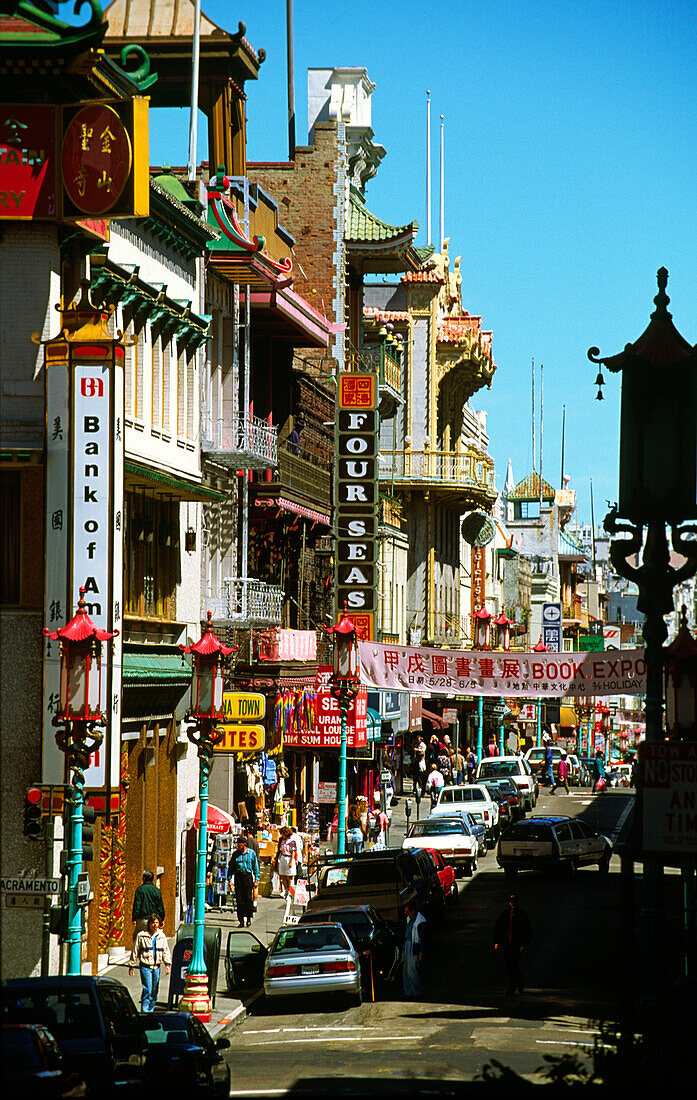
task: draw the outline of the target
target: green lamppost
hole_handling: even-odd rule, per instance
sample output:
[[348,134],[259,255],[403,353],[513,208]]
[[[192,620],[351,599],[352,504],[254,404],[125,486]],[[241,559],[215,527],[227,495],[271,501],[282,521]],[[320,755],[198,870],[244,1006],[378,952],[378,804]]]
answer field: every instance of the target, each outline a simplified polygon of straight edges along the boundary
[[333,672],[330,689],[332,694],[338,701],[341,717],[341,733],[339,767],[337,855],[345,855],[346,823],[346,776],[347,754],[347,715],[350,704],[354,701],[360,689],[360,672],[358,648],[358,639],[359,633],[354,623],[344,611],[338,625],[328,628],[327,632],[333,636]]
[[80,587],[77,613],[67,625],[53,632],[47,627],[43,629],[44,636],[60,642],[60,677],[59,710],[52,722],[63,729],[56,736],[56,743],[65,755],[71,775],[72,793],[69,798],[69,811],[66,830],[69,845],[67,862],[68,888],[67,974],[81,975],[82,914],[78,899],[78,883],[83,861],[83,839],[85,770],[89,764],[90,757],[99,747],[103,739],[103,729],[107,720],[102,708],[102,643],[117,635],[118,631],[109,632],[96,626],[87,612],[84,596],[86,588]]
[[[474,650],[491,650],[491,624],[493,616],[483,605],[474,615]],[[480,693],[478,700],[477,745],[476,754],[478,764],[483,758],[483,732],[484,718],[483,697]]]
[[[542,741],[542,705],[541,698],[538,698],[536,705],[536,746],[540,748]],[[538,643],[532,647],[533,652],[539,653],[544,652],[548,652],[549,648],[544,644],[541,634]]]
[[211,624],[212,614],[209,610],[204,633],[198,641],[188,646],[180,646],[181,653],[191,653],[193,660],[190,707],[185,720],[190,723],[187,732],[190,741],[196,745],[199,761],[199,791],[200,813],[196,867],[194,905],[194,930],[192,956],[185,979],[185,988],[180,1003],[181,1010],[190,1012],[204,1022],[210,1022],[212,1010],[204,952],[205,899],[207,854],[208,782],[215,744],[220,736],[214,728],[223,718],[223,661],[235,650],[218,641]]
[[[510,652],[511,632],[513,621],[509,619],[503,610],[500,615],[493,621],[497,629],[497,648],[506,652]],[[502,710],[499,726],[499,753],[501,756],[505,755],[505,727]],[[501,708],[505,706],[505,700],[501,696],[500,701]]]
[[[638,609],[645,614],[644,635],[647,672],[645,704],[647,742],[663,741],[663,644],[668,634],[664,616],[673,610],[673,587],[697,572],[697,543],[686,536],[697,532],[697,527],[683,525],[697,518],[697,345],[691,346],[678,332],[667,309],[667,269],[658,270],[658,293],[654,300],[656,308],[644,333],[617,355],[600,359],[598,347],[588,349],[589,360],[622,375],[619,481],[618,501],[604,521],[609,535],[625,535],[612,541],[609,554],[616,573],[638,584]],[[656,1037],[660,1026],[660,1000],[665,971],[663,922],[663,866],[660,854],[643,853],[641,936],[641,967],[640,1020],[645,1037]],[[671,565],[665,528],[670,527],[672,548],[686,562],[678,568]],[[602,399],[603,374],[600,369],[596,379],[598,399]],[[634,563],[641,554],[641,566]]]

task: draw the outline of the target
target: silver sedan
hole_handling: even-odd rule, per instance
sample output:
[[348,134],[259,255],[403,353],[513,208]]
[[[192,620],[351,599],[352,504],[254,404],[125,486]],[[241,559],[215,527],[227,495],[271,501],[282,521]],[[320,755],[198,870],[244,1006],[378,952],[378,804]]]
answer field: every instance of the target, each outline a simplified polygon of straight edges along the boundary
[[280,929],[271,945],[264,969],[264,991],[267,997],[330,993],[348,994],[359,1005],[362,999],[360,962],[358,954],[340,925],[331,923],[301,924],[303,925],[287,925]]

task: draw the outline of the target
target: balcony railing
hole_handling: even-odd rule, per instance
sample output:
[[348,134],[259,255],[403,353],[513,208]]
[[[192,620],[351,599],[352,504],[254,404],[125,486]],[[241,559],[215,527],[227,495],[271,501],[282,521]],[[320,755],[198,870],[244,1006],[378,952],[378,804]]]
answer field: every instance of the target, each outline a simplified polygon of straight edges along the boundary
[[273,479],[279,481],[281,485],[301,494],[311,500],[328,507],[331,500],[331,470],[316,464],[294,453],[292,445],[283,442],[279,450],[278,473]]
[[392,482],[396,485],[411,483],[438,484],[445,488],[463,489],[469,487],[494,494],[494,460],[475,451],[451,452],[432,450],[410,451],[381,451],[379,459],[379,475],[381,482]]
[[202,599],[202,618],[211,610],[213,622],[242,627],[270,627],[280,625],[284,594],[281,588],[255,579],[245,578],[224,578],[221,593]]
[[235,413],[231,418],[213,420],[204,414],[202,418],[202,451],[220,463],[232,468],[243,469],[267,469],[276,466],[278,461],[278,428],[255,417],[245,417]]
[[358,349],[351,349],[346,356],[346,370],[353,372],[372,372],[378,374],[380,389],[390,389],[393,398],[401,398],[402,382],[402,368],[400,362],[393,353],[389,345],[364,345]]

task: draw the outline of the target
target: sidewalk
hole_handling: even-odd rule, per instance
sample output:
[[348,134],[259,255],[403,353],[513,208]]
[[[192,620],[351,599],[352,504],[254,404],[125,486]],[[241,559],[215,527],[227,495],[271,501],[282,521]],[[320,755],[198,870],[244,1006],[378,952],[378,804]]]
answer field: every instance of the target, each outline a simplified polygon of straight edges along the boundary
[[[221,953],[216,991],[216,1001],[208,1028],[214,1034],[219,1034],[223,1027],[233,1026],[244,1018],[245,1007],[242,1001],[228,992],[225,971],[225,957],[228,932],[238,928],[237,916],[233,908],[225,909],[207,909],[205,916],[206,927],[221,927]],[[271,898],[259,897],[257,913],[249,930],[267,947],[283,923],[286,905],[285,899],[276,895]],[[412,795],[399,795],[393,808],[388,840],[389,846],[400,847],[406,831],[406,803],[408,797],[411,801],[411,821],[416,820],[416,802]],[[140,976],[137,969],[130,977],[126,955],[125,961],[108,965],[100,971],[122,982],[128,989],[136,1004],[140,1006],[141,988]],[[165,1010],[167,1005],[169,984],[169,977],[163,974],[159,988],[158,1009]],[[425,817],[431,808],[427,799],[425,805],[422,800],[420,817]],[[174,947],[176,937],[169,937],[170,950]],[[323,841],[320,847],[322,851],[329,846]]]

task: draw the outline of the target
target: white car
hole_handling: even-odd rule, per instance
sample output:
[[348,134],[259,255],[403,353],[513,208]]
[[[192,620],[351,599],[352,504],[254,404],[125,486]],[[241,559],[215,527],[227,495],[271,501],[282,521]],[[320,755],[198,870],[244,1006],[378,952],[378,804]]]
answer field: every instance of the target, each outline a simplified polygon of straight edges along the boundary
[[429,816],[446,815],[462,812],[470,814],[485,827],[487,843],[492,847],[498,835],[499,813],[498,803],[494,800],[486,787],[481,784],[470,784],[461,786],[446,786],[441,789],[438,799]]
[[435,818],[431,816],[427,819],[411,825],[402,845],[403,848],[421,848],[438,850],[445,861],[466,874],[471,875],[476,871],[479,851],[479,843],[463,814],[453,814],[448,817],[444,815]]
[[580,867],[595,863],[603,874],[609,870],[613,847],[611,840],[593,830],[583,821],[563,816],[530,817],[514,823],[502,833],[498,846],[497,861],[508,877],[513,877],[521,870],[555,870],[563,868],[572,873]]
[[529,765],[523,757],[512,755],[486,757],[480,761],[476,774],[476,779],[512,778],[519,790],[525,810],[533,810],[537,800],[537,784]]

